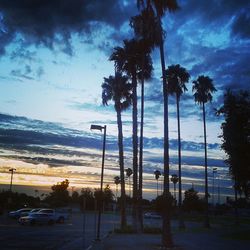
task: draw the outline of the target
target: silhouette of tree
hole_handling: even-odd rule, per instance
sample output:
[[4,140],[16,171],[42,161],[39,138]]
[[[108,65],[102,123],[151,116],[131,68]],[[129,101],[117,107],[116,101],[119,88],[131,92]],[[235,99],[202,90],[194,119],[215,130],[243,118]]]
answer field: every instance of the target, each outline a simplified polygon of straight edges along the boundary
[[[131,18],[130,24],[134,31],[136,40],[140,43],[139,47],[141,56],[142,56],[141,61],[141,74],[138,76],[140,80],[141,86],[141,110],[140,133],[140,140],[139,147],[140,145],[139,154],[139,167],[138,190],[138,213],[140,227],[140,231],[143,232],[143,215],[142,204],[143,176],[143,144],[144,122],[144,81],[150,78],[152,74],[153,67],[152,66],[152,61],[150,55],[152,48],[153,48],[152,39],[149,39],[148,33],[146,30],[148,23],[146,18],[147,12],[143,11],[141,14]],[[144,64],[147,63],[149,64]]]
[[200,199],[198,195],[198,191],[197,191],[192,188],[191,188],[186,191],[185,191],[184,195],[183,206],[184,210],[189,212],[192,211],[200,211],[204,210],[204,201]]
[[59,182],[51,187],[52,191],[44,200],[53,206],[60,207],[60,206],[64,206],[68,204],[70,199],[68,190],[67,190],[69,186],[69,182],[68,179],[63,180],[65,181]]
[[127,168],[126,170],[125,168],[126,174],[126,175],[128,178],[129,192],[129,197],[131,197],[131,188],[130,177],[133,173],[133,170],[131,168]]
[[122,122],[121,113],[131,105],[132,96],[131,91],[132,87],[130,83],[128,83],[128,78],[117,72],[114,76],[109,76],[109,78],[104,78],[104,82],[102,85],[102,97],[103,105],[108,105],[108,102],[112,100],[114,102],[114,106],[117,114],[118,138],[119,154],[120,176],[121,186],[121,198],[122,202],[121,207],[121,226],[122,228],[126,226],[126,207],[125,188],[124,165],[124,160],[123,139]]
[[171,177],[170,181],[171,179],[171,181],[174,185],[174,197],[176,200],[176,184],[179,182],[180,178],[175,174],[174,173]]
[[183,228],[185,227],[182,215],[181,207],[182,201],[182,181],[181,176],[182,178],[181,167],[181,145],[180,124],[180,111],[179,107],[180,99],[181,96],[187,89],[185,84],[188,83],[190,76],[186,69],[177,64],[177,65],[170,65],[166,71],[166,75],[168,83],[168,91],[170,95],[175,95],[176,99],[177,114],[178,136],[178,164],[179,186],[178,204],[179,208],[179,228]]
[[250,115],[250,91],[242,91],[234,93],[229,89],[224,96],[224,103],[222,107],[216,113],[224,115],[225,119],[221,126],[222,130],[222,148],[227,155],[226,163],[229,167],[230,173],[232,178],[235,182],[235,186],[236,190],[240,195],[244,192],[245,198],[249,197],[250,169],[250,123],[249,119]]
[[207,76],[200,75],[197,79],[197,80],[193,81],[193,89],[195,102],[202,106],[203,114],[204,135],[204,139],[205,157],[205,190],[206,210],[205,223],[205,227],[210,227],[209,221],[208,210],[208,183],[207,162],[207,155],[206,126],[206,116],[205,105],[208,101],[211,102],[212,100],[212,95],[216,90],[216,89],[213,84],[213,80]]
[[157,198],[159,196],[158,191],[158,182],[160,175],[161,177],[161,172],[159,170],[155,170],[154,172],[155,178],[157,182]]
[[[163,1],[155,0],[137,0],[138,7],[149,11],[154,11],[156,17],[157,25],[157,30],[159,35],[157,41],[159,45],[161,62],[162,74],[163,85],[164,119],[164,191],[163,196],[167,200],[170,194],[169,183],[169,139],[168,116],[168,93],[166,77],[165,71],[165,67],[164,38],[162,24],[161,19],[167,10],[171,12],[176,11],[179,7],[176,0],[161,0]],[[162,243],[164,247],[172,247],[173,243],[172,239],[170,221],[170,213],[166,210],[163,215],[162,236]]]
[[148,72],[143,68],[147,68],[146,65],[152,65],[151,59],[149,54],[145,54],[142,42],[134,39],[129,40],[124,40],[124,47],[116,47],[109,59],[115,62],[116,69],[120,72],[124,72],[131,78],[132,82],[132,107],[133,133],[132,131],[133,137],[132,139],[133,143],[133,201],[133,222],[134,230],[137,231],[138,229],[138,200],[139,196],[138,187],[138,137],[137,133],[138,129],[138,122],[137,117],[138,113],[137,104],[137,78],[141,79],[145,72]]
[[107,205],[112,202],[113,202],[114,195],[109,185],[107,184],[102,192],[104,193],[102,195],[101,192],[100,188],[95,189],[94,194],[95,199],[98,201],[98,207],[101,203],[101,199],[103,199],[105,205]]
[[115,176],[114,178],[114,182],[116,186],[116,202],[117,200],[118,190],[118,186],[121,182],[121,180],[119,176]]

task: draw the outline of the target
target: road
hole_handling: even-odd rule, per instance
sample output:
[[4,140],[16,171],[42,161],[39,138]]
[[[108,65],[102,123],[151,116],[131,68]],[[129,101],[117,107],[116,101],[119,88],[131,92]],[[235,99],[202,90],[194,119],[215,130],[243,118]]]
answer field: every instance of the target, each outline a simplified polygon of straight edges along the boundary
[[[83,214],[77,213],[78,214],[73,214],[71,219],[63,224],[56,224],[51,226],[47,225],[23,226],[19,225],[16,220],[9,218],[5,215],[0,216],[0,250],[12,250],[16,249],[21,250],[41,250],[54,250],[61,249],[69,243],[78,239],[78,244],[82,244],[81,249],[86,249],[96,237],[96,224],[97,218],[94,213],[86,213],[85,217]],[[115,224],[117,224],[120,216],[112,214],[102,214],[101,229],[100,233],[102,237],[114,228]]]

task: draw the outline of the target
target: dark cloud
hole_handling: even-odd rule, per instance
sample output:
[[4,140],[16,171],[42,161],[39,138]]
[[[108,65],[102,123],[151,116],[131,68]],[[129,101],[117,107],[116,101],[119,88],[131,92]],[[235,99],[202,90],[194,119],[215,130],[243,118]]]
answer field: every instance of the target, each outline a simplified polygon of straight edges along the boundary
[[250,12],[249,14],[250,9],[249,7],[249,9],[244,11],[244,12],[240,14],[236,17],[232,26],[232,32],[236,35],[237,35],[242,38],[246,38],[249,39],[250,37],[250,29],[249,25],[250,21]]
[[103,23],[115,28],[119,28],[123,23],[124,21],[129,19],[129,12],[130,6],[124,6],[123,1],[109,0],[102,1],[96,0],[76,0],[72,1],[64,0],[22,0],[24,1],[16,0],[9,1],[7,0],[0,0],[1,26],[0,42],[1,54],[4,54],[4,48],[19,34],[23,40],[23,45],[36,44],[42,44],[52,49],[56,43],[61,45],[63,51],[72,55],[72,49],[71,44],[72,34],[76,33],[81,35],[86,34],[91,34],[97,23]]

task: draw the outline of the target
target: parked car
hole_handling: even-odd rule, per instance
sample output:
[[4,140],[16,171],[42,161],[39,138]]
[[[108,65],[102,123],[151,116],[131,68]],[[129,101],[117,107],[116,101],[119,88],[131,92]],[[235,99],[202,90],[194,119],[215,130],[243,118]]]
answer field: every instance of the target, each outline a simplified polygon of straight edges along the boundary
[[29,214],[29,212],[33,209],[31,208],[24,208],[14,211],[10,211],[9,213],[9,217],[17,219],[21,217],[21,216],[25,216]]
[[27,216],[20,217],[18,221],[21,225],[26,225],[26,224],[30,225],[41,224],[46,224],[53,225],[55,222],[53,215],[48,214],[44,213],[32,213]]
[[29,215],[35,213],[39,212],[41,209],[44,209],[42,208],[36,208],[32,209],[29,213]]
[[46,214],[51,215],[54,221],[60,223],[64,223],[65,220],[69,219],[70,215],[70,214],[67,210],[63,209],[40,209],[38,213]]
[[157,219],[161,219],[162,218],[161,215],[155,212],[148,212],[144,214],[145,219],[146,218]]

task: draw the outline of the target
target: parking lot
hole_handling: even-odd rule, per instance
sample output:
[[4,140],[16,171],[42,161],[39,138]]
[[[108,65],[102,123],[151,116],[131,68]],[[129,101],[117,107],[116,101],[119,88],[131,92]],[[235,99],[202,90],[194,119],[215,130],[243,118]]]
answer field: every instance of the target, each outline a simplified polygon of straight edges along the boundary
[[[20,250],[29,249],[62,249],[73,241],[78,240],[79,244],[81,244],[78,249],[84,249],[88,247],[96,237],[96,225],[97,217],[95,213],[86,213],[85,216],[80,213],[74,213],[71,218],[63,224],[45,225],[38,225],[32,226],[28,225],[22,226],[18,224],[17,220],[9,218],[5,215],[0,215],[0,243],[1,241],[0,249],[3,250],[16,249]],[[119,216],[112,214],[103,214],[101,224],[101,237],[102,237],[115,227],[119,220]]]

